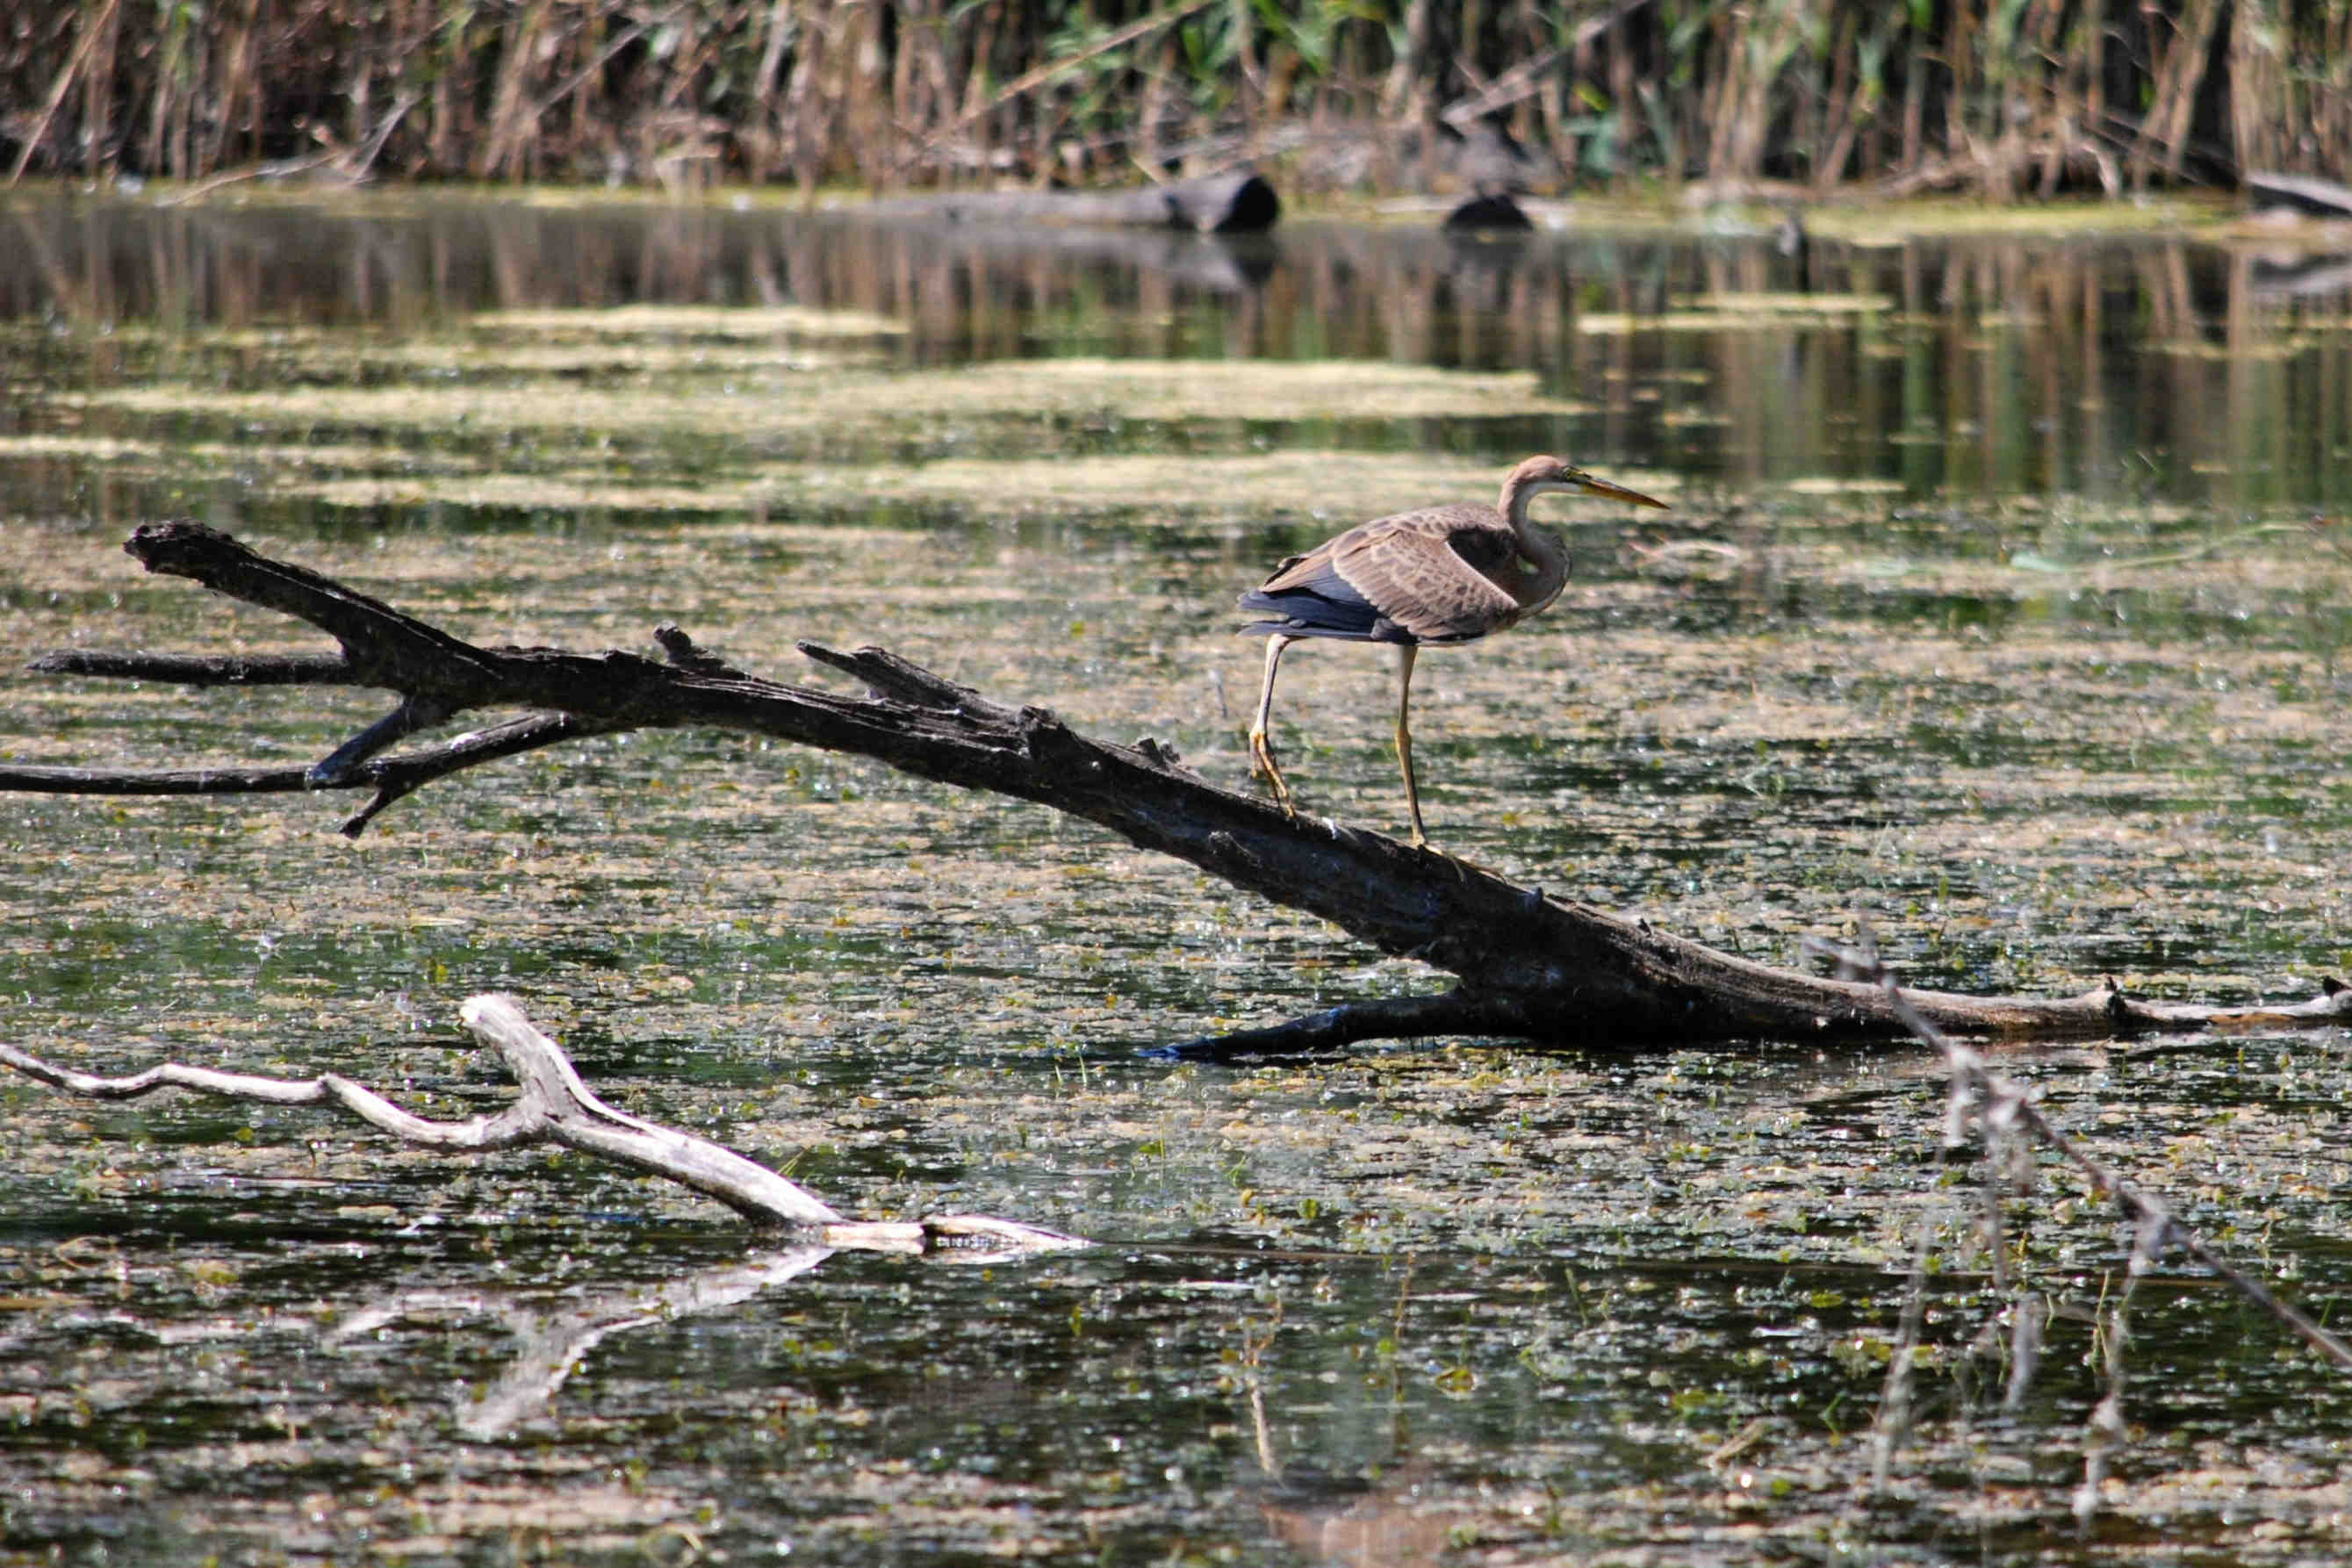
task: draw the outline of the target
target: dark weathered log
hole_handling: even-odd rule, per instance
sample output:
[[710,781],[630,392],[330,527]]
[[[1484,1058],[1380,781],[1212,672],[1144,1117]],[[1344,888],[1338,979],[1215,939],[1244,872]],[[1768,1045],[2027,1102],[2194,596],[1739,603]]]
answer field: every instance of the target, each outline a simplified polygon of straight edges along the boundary
[[[1360,1039],[1463,1030],[1558,1043],[1638,1046],[1713,1039],[1891,1040],[1910,1032],[1879,984],[1813,975],[1735,957],[1594,907],[1551,898],[1442,854],[1360,829],[1298,816],[1200,777],[1155,743],[1125,748],[1080,735],[1044,709],[1006,707],[879,648],[846,653],[803,643],[807,657],[859,679],[873,695],[862,698],[756,679],[698,655],[684,635],[665,627],[667,664],[626,653],[476,647],[315,574],[262,557],[228,536],[185,520],[141,527],[125,547],[152,571],[184,576],[234,597],[282,609],[334,632],[345,651],[320,678],[389,686],[417,709],[451,714],[488,706],[538,710],[503,726],[412,753],[313,766],[304,776],[310,788],[373,787],[377,797],[345,831],[421,784],[495,756],[625,728],[701,726],[752,732],[877,759],[916,776],[1048,805],[1275,901],[1323,917],[1382,952],[1415,958],[1460,977],[1449,996],[1344,1008],[1273,1031],[1182,1047],[1189,1055],[1328,1047]],[[2080,1038],[2216,1028],[2301,1027],[2352,1021],[2352,992],[2330,979],[2318,997],[2290,1005],[2227,1008],[2139,1001],[2112,984],[2076,997],[2050,999],[1909,992],[1910,1004],[1939,1028],[1964,1035]],[[185,793],[185,775],[99,774],[87,770],[0,769],[0,788],[123,794],[152,778],[158,793]],[[141,674],[140,656],[110,656],[110,673]]]
[[943,222],[1182,229],[1203,233],[1253,233],[1273,228],[1280,216],[1280,200],[1271,185],[1256,174],[1245,170],[1126,190],[1020,190],[897,197],[873,204],[869,211],[882,216],[929,218]]

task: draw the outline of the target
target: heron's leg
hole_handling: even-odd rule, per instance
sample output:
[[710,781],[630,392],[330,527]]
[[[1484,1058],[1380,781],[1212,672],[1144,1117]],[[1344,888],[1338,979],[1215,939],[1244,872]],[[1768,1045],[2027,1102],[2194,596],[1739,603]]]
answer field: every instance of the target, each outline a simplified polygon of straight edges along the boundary
[[1295,638],[1277,634],[1269,636],[1260,698],[1249,736],[1254,776],[1265,778],[1276,801],[1286,814],[1296,816],[1293,794],[1278,768],[1268,735],[1271,706],[1277,670],[1282,653]]
[[1410,683],[1417,657],[1417,644],[1401,642],[1398,647],[1398,704],[1394,740],[1402,770],[1414,847],[1426,847],[1427,842],[1419,805],[1412,754],[1409,719]]

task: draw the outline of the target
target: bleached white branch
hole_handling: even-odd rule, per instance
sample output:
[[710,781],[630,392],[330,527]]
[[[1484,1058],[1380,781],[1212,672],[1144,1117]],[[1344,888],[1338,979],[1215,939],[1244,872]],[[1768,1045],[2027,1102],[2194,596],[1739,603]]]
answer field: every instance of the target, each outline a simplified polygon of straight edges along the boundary
[[331,1073],[299,1080],[236,1074],[169,1061],[126,1077],[101,1077],[59,1067],[1,1044],[0,1064],[81,1098],[131,1100],[168,1087],[276,1106],[334,1105],[408,1143],[451,1152],[478,1152],[545,1143],[561,1145],[687,1185],[730,1207],[755,1224],[810,1231],[826,1248],[917,1253],[942,1252],[970,1259],[1086,1246],[1084,1239],[992,1216],[948,1215],[899,1223],[849,1220],[807,1189],[721,1145],[618,1110],[592,1093],[557,1043],[532,1025],[515,997],[488,993],[467,999],[459,1016],[482,1043],[496,1047],[521,1089],[515,1104],[494,1115],[446,1122],[418,1117],[353,1080]]

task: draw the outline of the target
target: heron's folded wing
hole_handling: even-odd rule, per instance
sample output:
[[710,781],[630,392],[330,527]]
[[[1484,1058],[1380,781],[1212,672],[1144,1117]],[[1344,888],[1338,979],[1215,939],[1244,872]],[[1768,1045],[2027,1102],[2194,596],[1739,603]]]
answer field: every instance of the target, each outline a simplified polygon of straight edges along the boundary
[[1472,639],[1513,623],[1524,606],[1482,571],[1500,569],[1517,554],[1517,542],[1503,519],[1490,509],[1465,505],[1431,509],[1368,523],[1334,542],[1329,548],[1331,570],[1382,616],[1422,642],[1444,642]]
[[1334,568],[1332,552],[1352,533],[1303,555],[1286,559],[1259,588],[1241,596],[1240,606],[1249,612],[1277,616],[1280,620],[1244,628],[1250,633],[1286,632],[1294,635],[1370,641],[1379,634],[1381,612]]

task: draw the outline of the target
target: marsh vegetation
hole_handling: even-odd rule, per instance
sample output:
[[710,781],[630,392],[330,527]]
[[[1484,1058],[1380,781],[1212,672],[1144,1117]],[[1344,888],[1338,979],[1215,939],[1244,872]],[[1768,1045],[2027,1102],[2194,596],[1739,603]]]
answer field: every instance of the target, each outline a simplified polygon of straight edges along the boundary
[[1901,192],[1958,188],[1993,197],[2235,182],[2249,169],[2340,174],[2352,149],[2352,24],[2338,6],[2263,0],[1875,5],[1857,0],[1556,5],[1343,0],[991,0],[762,5],[739,0],[541,0],[288,6],[82,0],[26,15],[0,38],[0,148],[16,169],[192,181],[274,163],[278,174],[604,183],[854,182],[862,186],[1117,180],[1259,161],[1290,191],[1693,179],[1733,189],[1765,176],[1822,193],[1856,182]]

